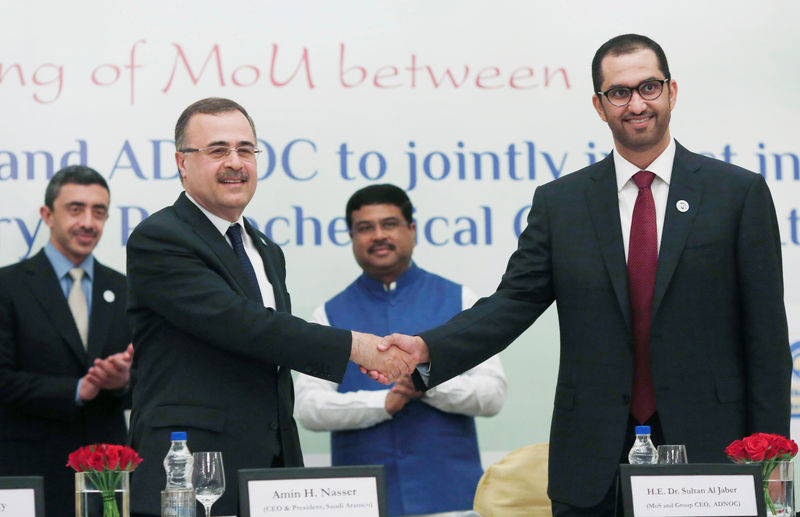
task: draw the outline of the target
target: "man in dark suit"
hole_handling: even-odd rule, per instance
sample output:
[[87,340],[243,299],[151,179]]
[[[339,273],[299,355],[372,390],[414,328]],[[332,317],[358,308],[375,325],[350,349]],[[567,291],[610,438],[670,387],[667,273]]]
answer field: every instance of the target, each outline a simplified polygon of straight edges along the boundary
[[175,127],[176,161],[185,191],[174,204],[150,216],[135,229],[128,242],[129,312],[137,353],[131,429],[131,443],[144,460],[132,478],[133,512],[149,515],[159,515],[159,494],[166,484],[161,462],[169,449],[171,430],[187,430],[189,449],[196,451],[222,451],[228,488],[213,508],[219,514],[237,514],[237,469],[303,465],[293,411],[293,390],[290,368],[339,383],[349,361],[386,373],[393,379],[413,371],[406,354],[394,349],[391,355],[378,353],[376,336],[307,323],[290,315],[290,297],[285,285],[285,264],[282,250],[241,216],[257,185],[255,127],[245,109],[228,99],[210,98],[193,103],[181,114]]
[[0,270],[0,444],[0,475],[37,475],[45,478],[46,511],[48,515],[74,515],[74,472],[65,466],[69,453],[82,446],[99,442],[124,444],[126,431],[123,413],[133,352],[126,314],[126,288],[124,276],[100,264],[92,255],[108,216],[109,190],[104,177],[86,166],[69,166],[57,172],[49,182],[40,214],[50,230],[49,243],[34,257]]
[[[496,293],[442,326],[413,337],[393,335],[380,346],[393,343],[431,362],[426,386],[434,386],[478,363],[507,346],[553,302],[557,305],[561,338],[560,361],[550,438],[549,492],[555,516],[612,516],[616,464],[626,462],[635,423],[652,425],[656,443],[685,443],[691,462],[725,462],[724,448],[733,440],[757,431],[789,435],[791,362],[783,297],[781,248],[774,206],[762,176],[688,151],[670,137],[669,120],[678,92],[660,45],[641,35],[624,35],[612,39],[598,50],[593,61],[594,108],[611,129],[616,148],[608,158],[536,189],[526,227]],[[415,381],[424,386],[425,380],[417,373]]]

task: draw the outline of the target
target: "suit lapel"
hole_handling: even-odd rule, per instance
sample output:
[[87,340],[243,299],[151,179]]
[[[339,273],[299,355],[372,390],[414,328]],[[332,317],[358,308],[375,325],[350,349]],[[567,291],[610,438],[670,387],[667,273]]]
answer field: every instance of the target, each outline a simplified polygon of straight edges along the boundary
[[628,290],[627,269],[622,238],[619,211],[618,193],[612,155],[610,155],[600,162],[590,176],[591,183],[585,191],[585,195],[594,228],[605,265],[619,305],[627,325],[631,326],[630,304]]
[[174,205],[177,214],[185,221],[192,226],[195,233],[217,257],[221,265],[240,292],[252,298],[257,298],[251,287],[249,281],[239,265],[238,258],[227,240],[209,220],[186,196],[183,191]]
[[[688,235],[700,205],[703,193],[703,186],[695,175],[700,166],[694,155],[676,142],[676,149],[665,214],[664,224],[659,252],[652,313],[654,318],[657,313],[658,309],[673,275],[686,243]],[[679,211],[676,206],[679,201],[685,201],[688,205],[688,210],[684,212]]]
[[25,279],[46,316],[59,333],[80,364],[86,365],[88,358],[82,343],[73,317],[53,268],[42,249],[30,262],[25,269]]
[[[291,312],[284,286],[281,281],[283,275],[279,274],[278,266],[273,257],[274,253],[270,253],[266,243],[260,233],[255,230],[246,217],[244,219],[245,230],[251,238],[262,260],[267,277],[272,287],[275,303],[275,310],[282,312]],[[277,383],[280,400],[287,400],[293,396],[291,380],[291,369],[279,366],[275,364],[278,376]]]
[[245,217],[245,228],[253,241],[262,259],[267,277],[272,286],[276,305],[276,310],[284,312],[289,312],[288,305],[280,278],[278,274],[278,266],[272,256],[267,247],[266,243],[262,241],[262,237],[255,231]]
[[[108,341],[109,330],[112,318],[112,302],[121,294],[114,292],[109,284],[102,265],[95,259],[94,264],[94,273],[95,277],[92,282],[93,287],[92,300],[92,306],[90,310],[90,324],[88,340],[88,354],[90,363],[96,358],[101,358],[107,355],[104,350],[105,345]],[[114,295],[110,301],[106,298]]]

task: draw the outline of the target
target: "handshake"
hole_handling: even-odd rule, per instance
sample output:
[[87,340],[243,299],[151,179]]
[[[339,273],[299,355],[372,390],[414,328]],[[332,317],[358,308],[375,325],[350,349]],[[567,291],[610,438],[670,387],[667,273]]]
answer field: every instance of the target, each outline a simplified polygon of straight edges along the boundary
[[352,331],[352,343],[350,359],[360,366],[361,371],[381,383],[388,384],[394,382],[401,377],[412,373],[418,364],[428,362],[429,358],[427,346],[423,339],[418,336],[410,336],[402,334],[392,334],[383,338],[376,335]]

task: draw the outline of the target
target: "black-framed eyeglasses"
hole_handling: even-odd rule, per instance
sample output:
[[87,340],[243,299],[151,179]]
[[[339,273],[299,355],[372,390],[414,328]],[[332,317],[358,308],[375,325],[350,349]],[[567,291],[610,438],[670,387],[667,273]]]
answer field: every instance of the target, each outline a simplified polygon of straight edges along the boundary
[[670,77],[662,80],[654,79],[650,79],[643,81],[634,87],[618,86],[613,87],[603,92],[596,92],[597,95],[606,97],[611,104],[618,107],[626,106],[632,98],[633,90],[637,91],[643,100],[650,101],[657,99],[662,94],[665,83],[670,82]]
[[179,152],[186,153],[200,152],[212,160],[222,160],[229,156],[231,152],[236,152],[240,159],[250,161],[254,161],[261,150],[251,145],[246,145],[235,147],[231,147],[220,145],[214,145],[201,148],[184,148],[178,149]]

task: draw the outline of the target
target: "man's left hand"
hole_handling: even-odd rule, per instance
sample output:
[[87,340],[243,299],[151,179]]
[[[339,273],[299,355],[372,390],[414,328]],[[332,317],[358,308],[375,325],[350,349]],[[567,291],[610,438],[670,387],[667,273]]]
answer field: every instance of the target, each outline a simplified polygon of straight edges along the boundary
[[121,389],[126,387],[130,380],[130,369],[132,362],[134,350],[131,343],[124,352],[110,355],[104,359],[95,359],[94,364],[89,370],[86,378],[93,384],[101,389],[110,390]]

